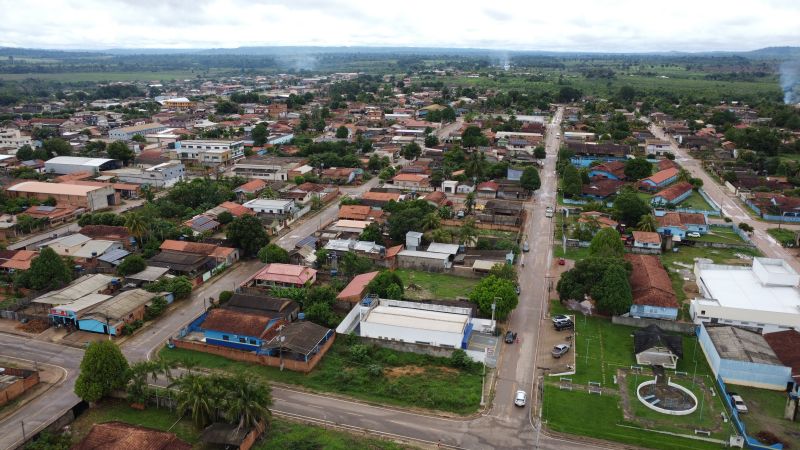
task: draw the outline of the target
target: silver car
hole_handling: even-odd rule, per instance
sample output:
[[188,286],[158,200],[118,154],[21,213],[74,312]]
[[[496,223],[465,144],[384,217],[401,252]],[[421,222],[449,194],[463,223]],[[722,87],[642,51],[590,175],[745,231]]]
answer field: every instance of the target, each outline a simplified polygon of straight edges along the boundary
[[523,407],[526,405],[527,401],[527,395],[525,391],[520,390],[516,392],[515,397],[514,403],[516,406]]
[[569,351],[571,345],[564,343],[560,344],[558,344],[554,346],[552,351],[551,353],[554,358],[559,358],[564,355]]

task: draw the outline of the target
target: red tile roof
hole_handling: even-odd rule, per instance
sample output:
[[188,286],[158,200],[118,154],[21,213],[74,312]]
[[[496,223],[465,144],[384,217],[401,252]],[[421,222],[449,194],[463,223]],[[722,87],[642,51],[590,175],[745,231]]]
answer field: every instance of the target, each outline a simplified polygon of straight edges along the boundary
[[427,179],[427,176],[418,174],[402,173],[393,177],[393,181],[396,182],[400,181],[403,182],[422,182]]
[[221,207],[225,209],[229,212],[235,217],[239,217],[245,215],[255,215],[254,211],[247,208],[240,204],[230,201],[226,201],[219,205]]
[[242,336],[258,337],[262,337],[267,330],[267,326],[271,319],[269,316],[252,314],[226,309],[217,308],[210,311],[200,327],[202,329],[225,332]]
[[477,189],[478,190],[486,190],[497,191],[499,188],[499,184],[493,181],[488,181],[478,184]]
[[341,205],[339,210],[338,217],[340,219],[362,220],[366,220],[369,216],[371,209],[369,206],[363,205]]
[[624,174],[625,164],[620,161],[611,161],[596,166],[590,169],[596,171],[603,171],[612,174],[620,179],[625,179],[625,172]]
[[676,199],[687,192],[692,190],[694,188],[690,183],[683,181],[677,183],[662,190],[655,194],[655,197],[661,197],[668,202],[672,203]]
[[358,275],[352,279],[350,283],[337,295],[337,300],[356,302],[360,301],[365,293],[367,285],[380,273],[376,271]]
[[632,233],[633,237],[636,242],[655,244],[661,244],[661,239],[659,234],[655,232],[633,231]]
[[316,270],[306,267],[296,265],[276,263],[267,264],[267,265],[253,277],[254,279],[282,283],[302,285],[314,278],[316,274]]
[[700,225],[704,225],[707,223],[704,215],[697,213],[690,213],[668,212],[663,216],[656,216],[659,227],[668,227],[666,226],[680,227],[685,229],[687,224]]
[[266,181],[259,179],[255,179],[243,184],[235,190],[247,193],[256,193],[264,189],[267,185]]
[[673,161],[668,159],[664,159],[659,161],[657,165],[659,170],[663,170],[671,168],[678,168],[678,164]]
[[632,264],[632,271],[629,280],[633,296],[633,304],[671,308],[680,308],[668,274],[659,261],[658,257],[652,255],[630,254],[625,254],[625,259]]
[[593,177],[588,185],[582,185],[582,195],[591,195],[603,197],[607,197],[617,192],[621,186],[625,184],[623,181],[616,180],[598,177]]
[[96,423],[86,436],[78,443],[71,447],[71,450],[164,450],[191,450],[192,446],[178,438],[175,434],[119,422]]
[[398,201],[402,194],[398,193],[388,192],[374,192],[370,191],[363,194],[361,198],[364,200],[369,200],[387,202],[393,200]]
[[18,250],[9,258],[0,265],[0,267],[7,269],[22,270],[29,270],[33,259],[38,256],[38,252],[27,250]]
[[800,334],[795,330],[788,330],[766,334],[763,336],[783,365],[792,368],[791,376],[796,379],[800,379]]
[[641,182],[650,181],[657,185],[662,183],[673,177],[677,176],[679,173],[678,169],[674,168],[670,168],[663,170],[659,171],[649,177],[642,179]]
[[217,246],[213,244],[200,243],[174,240],[164,240],[160,247],[160,250],[165,251],[165,250],[172,251],[209,256],[214,252]]

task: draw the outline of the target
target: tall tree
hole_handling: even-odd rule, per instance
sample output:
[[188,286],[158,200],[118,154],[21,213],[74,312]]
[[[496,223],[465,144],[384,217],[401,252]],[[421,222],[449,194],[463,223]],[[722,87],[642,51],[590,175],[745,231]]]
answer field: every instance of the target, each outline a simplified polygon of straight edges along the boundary
[[42,145],[42,149],[46,152],[49,157],[51,157],[55,155],[60,156],[64,156],[71,155],[72,151],[71,145],[66,141],[62,139],[58,138],[51,138],[44,141]]
[[613,217],[624,224],[637,224],[642,215],[651,214],[651,207],[635,193],[637,192],[630,190],[623,190],[615,199],[613,207]]
[[257,147],[261,147],[266,143],[268,135],[268,131],[266,127],[263,123],[259,123],[252,129],[251,133],[253,140],[253,145]]
[[627,271],[620,265],[611,265],[605,271],[602,280],[592,290],[592,297],[597,300],[598,309],[604,312],[615,315],[623,314],[629,311],[632,303],[632,294]]
[[626,161],[624,169],[625,176],[630,180],[639,180],[647,177],[652,174],[652,164],[643,158],[635,158]]
[[129,365],[119,348],[113,341],[102,340],[90,343],[81,362],[79,375],[75,383],[74,391],[77,396],[88,402],[95,402],[107,396],[114,390],[123,388],[127,384]]
[[413,160],[421,154],[421,147],[415,142],[406,145],[402,147],[402,155],[405,159],[409,160]]
[[541,187],[541,182],[538,170],[534,167],[526,167],[520,179],[520,185],[524,188],[530,191],[535,191]]
[[440,226],[441,222],[439,217],[436,213],[432,212],[427,214],[423,217],[421,225],[423,230],[427,231],[428,230],[436,229]]
[[337,128],[335,135],[336,138],[340,139],[344,139],[348,138],[349,134],[349,131],[347,127],[343,125],[342,125]]
[[108,146],[107,151],[109,158],[116,159],[120,160],[126,165],[135,158],[135,153],[131,149],[125,142],[119,141],[115,141]]
[[589,254],[594,257],[613,258],[611,257],[621,258],[624,253],[624,246],[621,240],[620,234],[613,228],[607,227],[598,231],[592,239],[589,248]]
[[241,373],[226,382],[227,388],[222,403],[224,416],[229,423],[236,424],[239,430],[259,427],[269,422],[271,415],[269,408],[272,404],[271,389],[268,384],[247,377]]
[[651,214],[644,214],[640,219],[637,225],[637,229],[640,231],[651,232],[655,232],[658,226],[657,221],[655,216]]
[[466,219],[459,230],[459,242],[463,245],[467,246],[471,246],[478,236],[478,232],[476,224],[474,218],[471,217]]
[[177,410],[189,413],[197,428],[201,429],[208,425],[215,418],[218,395],[217,394],[218,389],[214,384],[211,378],[203,375],[190,373],[181,377],[170,386],[177,389]]
[[501,320],[505,319],[508,315],[517,305],[518,299],[513,281],[506,279],[500,278],[494,275],[490,275],[482,278],[469,295],[470,301],[478,305],[478,309],[483,315],[487,316],[491,315],[491,306],[493,302],[496,303],[495,315],[496,319]]
[[262,262],[267,263],[289,263],[289,254],[286,250],[275,244],[271,243],[266,246],[260,249],[258,253],[258,257]]
[[131,212],[125,215],[125,225],[128,229],[130,233],[136,240],[137,245],[142,249],[144,244],[143,240],[148,231],[148,223],[142,214],[135,212]]
[[367,289],[369,293],[376,295],[381,298],[401,299],[404,291],[402,279],[393,271],[385,270],[380,273],[368,284]]
[[244,215],[233,220],[227,227],[226,232],[226,236],[234,245],[242,250],[245,256],[252,256],[257,254],[260,249],[269,243],[269,238],[261,222],[257,217],[250,215]]
[[563,190],[564,196],[569,198],[579,196],[582,192],[582,180],[579,172],[572,164],[568,164],[564,167],[563,176]]
[[359,240],[373,242],[382,246],[384,243],[383,235],[380,227],[377,223],[373,222],[366,226],[359,237]]
[[33,259],[29,270],[22,272],[19,280],[22,285],[35,290],[50,290],[58,288],[69,283],[72,279],[72,271],[68,264],[51,248],[46,247],[42,249],[37,257]]
[[471,213],[475,205],[475,201],[476,196],[475,192],[470,192],[466,195],[465,202],[466,213],[469,214]]

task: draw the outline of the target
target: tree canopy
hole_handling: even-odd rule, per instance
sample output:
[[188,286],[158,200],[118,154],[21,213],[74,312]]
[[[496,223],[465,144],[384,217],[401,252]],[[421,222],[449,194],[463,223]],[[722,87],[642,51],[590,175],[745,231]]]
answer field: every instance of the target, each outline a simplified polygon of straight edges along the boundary
[[641,158],[636,158],[630,159],[625,163],[624,171],[625,175],[628,179],[636,181],[647,177],[652,174],[652,164],[645,159]]
[[75,383],[74,391],[77,396],[88,402],[95,402],[107,396],[114,390],[123,388],[127,384],[129,364],[119,348],[113,341],[101,340],[89,344],[80,366],[80,373]]
[[649,205],[637,195],[635,191],[629,190],[623,190],[615,199],[613,207],[613,215],[615,219],[627,225],[636,225],[642,216],[650,213],[651,209]]
[[402,279],[393,271],[385,270],[380,273],[374,278],[370,282],[367,287],[368,292],[382,298],[386,298],[400,300],[404,292]]
[[499,320],[505,319],[508,315],[518,304],[518,299],[514,282],[494,275],[490,275],[483,278],[475,287],[469,295],[470,301],[476,304],[480,312],[487,316],[491,315],[491,304],[496,301],[495,317]]
[[613,228],[607,227],[598,231],[592,239],[589,248],[589,254],[594,257],[615,258],[621,258],[624,253],[624,246],[621,240],[620,234]]
[[582,184],[583,184],[581,176],[577,169],[571,164],[567,164],[564,166],[563,177],[563,192],[565,197],[572,197],[579,196],[582,192]]
[[530,191],[535,191],[541,187],[541,182],[538,170],[534,167],[526,167],[520,179],[520,185],[524,188]]
[[289,263],[289,253],[284,249],[273,243],[271,243],[266,246],[262,248],[258,251],[258,257],[262,262],[267,263]]
[[117,273],[122,276],[125,276],[137,273],[143,271],[147,266],[145,259],[140,255],[135,254],[127,257],[119,265],[117,268]]
[[20,273],[19,278],[20,285],[36,290],[51,290],[62,287],[72,280],[72,271],[70,266],[52,248],[46,247],[42,249],[37,257],[33,259],[29,270]]
[[233,220],[227,227],[226,232],[226,236],[234,245],[242,250],[245,256],[253,256],[257,254],[260,249],[266,246],[269,242],[269,238],[261,222],[257,217],[250,215],[244,215]]

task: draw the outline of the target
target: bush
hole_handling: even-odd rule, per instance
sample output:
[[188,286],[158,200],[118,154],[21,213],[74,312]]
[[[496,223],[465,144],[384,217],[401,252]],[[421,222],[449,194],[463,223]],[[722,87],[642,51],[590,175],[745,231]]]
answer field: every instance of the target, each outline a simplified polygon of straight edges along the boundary
[[219,293],[219,298],[218,300],[220,304],[222,304],[226,303],[230,300],[234,293],[231,291],[223,291]]
[[741,229],[741,230],[749,233],[754,231],[753,227],[748,224],[744,222],[742,222],[738,224],[738,228]]
[[463,369],[469,368],[472,363],[471,360],[463,349],[457,349],[452,352],[450,359],[450,363],[452,367]]
[[131,255],[124,259],[122,263],[117,267],[117,274],[122,276],[126,276],[140,272],[146,269],[147,265],[143,257],[139,255]]

